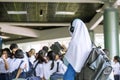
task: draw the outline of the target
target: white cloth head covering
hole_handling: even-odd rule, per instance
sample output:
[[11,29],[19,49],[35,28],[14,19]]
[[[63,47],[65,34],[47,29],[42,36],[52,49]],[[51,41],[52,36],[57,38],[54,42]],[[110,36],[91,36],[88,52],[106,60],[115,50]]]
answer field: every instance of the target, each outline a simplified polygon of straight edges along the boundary
[[68,49],[66,54],[65,57],[67,60],[72,66],[76,72],[80,72],[89,54],[92,48],[92,44],[90,38],[87,28],[83,22],[84,21],[82,21],[79,19],[75,19],[72,23],[73,28],[74,26],[74,31],[72,35],[71,41],[70,41]]

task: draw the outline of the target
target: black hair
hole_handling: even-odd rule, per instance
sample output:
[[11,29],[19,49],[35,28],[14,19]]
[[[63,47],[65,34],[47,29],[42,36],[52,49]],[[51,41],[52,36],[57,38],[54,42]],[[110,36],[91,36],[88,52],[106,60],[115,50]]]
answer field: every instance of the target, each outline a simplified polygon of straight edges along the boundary
[[46,52],[43,50],[41,50],[37,53],[38,55],[35,61],[34,61],[35,63],[38,59],[38,63],[41,63],[46,62],[46,61],[43,56],[43,54]]
[[120,64],[120,57],[118,56],[114,56],[114,59],[118,61],[116,62],[119,62]]
[[24,53],[21,49],[17,49],[19,50],[16,50],[15,55],[14,54],[15,58],[21,58],[19,59],[24,58]]
[[64,49],[59,42],[53,42],[55,43],[50,46],[50,47],[52,51],[56,54],[63,55],[61,54],[61,50],[63,50]]
[[47,55],[47,58],[48,56],[49,60],[52,60],[52,62],[50,70],[52,70],[54,67],[54,63],[56,55],[53,51],[49,51]]
[[12,55],[9,49],[9,48],[4,48],[2,51],[1,55],[2,55],[4,50],[5,52],[6,50],[8,57],[10,57],[11,59]]
[[43,46],[42,50],[43,50],[47,53],[49,49],[47,46]]
[[12,43],[10,46],[10,50],[13,50],[14,48],[18,48],[18,45],[16,43]]

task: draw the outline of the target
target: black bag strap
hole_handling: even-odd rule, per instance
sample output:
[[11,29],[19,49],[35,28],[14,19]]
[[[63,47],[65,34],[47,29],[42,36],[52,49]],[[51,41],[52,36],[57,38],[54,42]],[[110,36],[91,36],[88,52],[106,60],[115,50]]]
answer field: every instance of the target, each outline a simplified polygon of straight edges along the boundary
[[57,62],[57,68],[56,72],[59,72],[59,62]]
[[[22,60],[19,65],[18,69],[17,68],[17,73],[16,76],[18,74],[18,70],[19,70],[21,65],[24,61]],[[20,76],[20,75],[19,74],[19,76]]]
[[34,70],[35,70],[38,64],[39,64],[38,61],[33,69]]
[[19,69],[21,65],[24,61],[22,60],[19,65],[18,69]]
[[33,73],[36,77],[36,74],[35,70],[38,64],[39,64],[38,61],[33,69]]

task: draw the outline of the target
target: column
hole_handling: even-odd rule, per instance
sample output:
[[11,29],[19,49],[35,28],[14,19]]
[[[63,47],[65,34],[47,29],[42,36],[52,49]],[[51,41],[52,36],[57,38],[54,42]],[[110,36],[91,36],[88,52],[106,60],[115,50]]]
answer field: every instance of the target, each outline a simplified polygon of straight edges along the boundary
[[118,17],[119,19],[118,14],[118,13],[117,9],[116,9],[112,7],[108,7],[110,8],[106,8],[104,11],[104,42],[105,48],[109,50],[110,54],[110,58],[112,59],[115,55],[119,55],[119,22]]

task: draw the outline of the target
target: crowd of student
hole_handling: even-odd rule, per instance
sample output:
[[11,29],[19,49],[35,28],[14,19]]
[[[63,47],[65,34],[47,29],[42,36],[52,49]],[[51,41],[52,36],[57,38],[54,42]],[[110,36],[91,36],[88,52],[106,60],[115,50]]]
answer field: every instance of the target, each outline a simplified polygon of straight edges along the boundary
[[[0,65],[0,80],[9,80],[16,79],[20,77],[22,78],[26,78],[27,77],[26,74],[31,68],[32,66],[35,67],[35,72],[36,76],[40,78],[40,80],[49,80],[52,74],[53,75],[55,72],[59,74],[63,74],[65,73],[67,68],[65,64],[63,63],[62,58],[63,55],[56,52],[55,52],[46,46],[45,46],[40,50],[38,51],[40,52],[35,53],[35,49],[31,49],[30,51],[26,52],[22,51],[24,50],[19,49],[18,45],[16,43],[12,43],[14,44],[11,44],[9,48],[5,48],[1,50]],[[15,71],[17,70],[18,70],[16,74]]]
[[[63,61],[63,56],[66,51],[65,45],[64,47],[63,45],[62,52],[57,52],[53,50],[46,46],[45,46],[40,50],[36,53],[34,48],[33,50],[33,48],[28,51],[29,52],[24,52],[23,50],[19,49],[18,45],[16,43],[12,43],[14,44],[11,44],[9,48],[5,48],[1,50],[0,65],[0,80],[10,80],[20,78],[26,78],[27,76],[27,72],[29,72],[31,68],[31,67],[35,68],[35,76],[39,78],[41,80],[49,80],[51,76],[55,73],[61,74],[64,75],[65,71],[66,73],[67,67]],[[120,80],[120,57],[118,56],[114,56],[114,58],[112,62],[112,64],[114,79],[112,80]],[[108,56],[109,54],[109,52],[105,50],[103,50]],[[18,70],[16,74],[15,71],[17,70]]]

